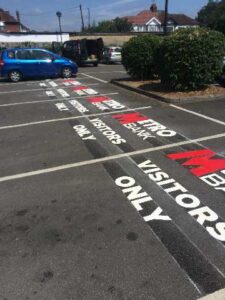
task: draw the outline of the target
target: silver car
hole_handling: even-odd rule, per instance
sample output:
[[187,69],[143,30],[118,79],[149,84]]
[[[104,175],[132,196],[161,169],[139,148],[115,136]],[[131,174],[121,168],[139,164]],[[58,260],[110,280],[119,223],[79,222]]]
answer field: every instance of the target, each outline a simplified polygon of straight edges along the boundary
[[103,51],[103,63],[104,61],[107,65],[108,64],[116,62],[121,62],[121,47],[117,47],[111,46],[113,47],[105,47]]

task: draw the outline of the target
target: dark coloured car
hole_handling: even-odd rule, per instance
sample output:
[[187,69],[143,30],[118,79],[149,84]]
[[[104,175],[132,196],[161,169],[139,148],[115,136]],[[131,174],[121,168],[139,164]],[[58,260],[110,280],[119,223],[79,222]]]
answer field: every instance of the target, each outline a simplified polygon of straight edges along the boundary
[[79,65],[82,65],[91,64],[95,66],[98,66],[98,62],[102,59],[102,54],[104,46],[102,38],[98,38],[100,39],[90,39],[72,40],[64,42],[63,46],[62,47],[62,54],[63,56],[73,60],[74,61]]
[[64,58],[47,50],[35,48],[16,48],[12,49],[5,49],[0,52],[0,77],[9,78],[11,81],[16,82],[20,81],[22,78],[35,77],[55,77],[60,76],[66,78],[68,78],[77,73],[78,69],[77,65],[72,61],[66,58]]

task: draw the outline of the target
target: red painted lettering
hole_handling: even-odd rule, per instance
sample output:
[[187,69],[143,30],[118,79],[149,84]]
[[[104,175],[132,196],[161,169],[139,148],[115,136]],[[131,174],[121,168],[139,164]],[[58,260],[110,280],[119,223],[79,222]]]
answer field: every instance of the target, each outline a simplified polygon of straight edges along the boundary
[[112,100],[108,97],[104,96],[99,96],[97,97],[91,97],[87,98],[88,101],[92,103],[102,102]]
[[143,121],[149,119],[147,116],[144,116],[137,112],[133,113],[125,114],[117,114],[112,116],[113,118],[118,120],[121,124],[127,124],[136,122],[141,121]]
[[216,153],[208,149],[202,149],[204,150],[189,151],[181,153],[175,153],[167,155],[167,157],[173,160],[187,159],[186,160],[182,165],[185,166],[190,166],[191,168],[190,172],[197,176],[202,176],[221,170],[225,168],[225,159],[212,159],[216,154]]
[[80,87],[75,87],[71,89],[74,91],[76,91],[88,89],[88,87],[84,86],[78,86]]

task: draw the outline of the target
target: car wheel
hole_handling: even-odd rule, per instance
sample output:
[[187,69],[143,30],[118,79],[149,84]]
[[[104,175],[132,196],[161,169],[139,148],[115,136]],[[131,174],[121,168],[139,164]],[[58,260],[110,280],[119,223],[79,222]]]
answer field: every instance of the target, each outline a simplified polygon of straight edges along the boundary
[[9,72],[8,76],[11,81],[13,82],[17,82],[21,80],[22,78],[22,74],[18,71],[14,70],[14,71]]
[[68,67],[64,67],[62,70],[62,77],[64,78],[68,78],[72,76],[72,70]]
[[93,66],[96,67],[98,66],[98,63],[94,63]]

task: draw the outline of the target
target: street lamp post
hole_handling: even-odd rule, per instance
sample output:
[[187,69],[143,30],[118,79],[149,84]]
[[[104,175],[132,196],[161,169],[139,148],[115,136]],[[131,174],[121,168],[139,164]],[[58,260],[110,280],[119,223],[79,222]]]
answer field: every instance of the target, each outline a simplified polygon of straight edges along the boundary
[[167,30],[168,32],[167,28],[168,30],[167,26],[168,16],[168,0],[165,0],[165,8],[164,23],[164,35],[167,35]]
[[61,43],[62,45],[62,36],[61,21],[62,13],[59,11],[57,11],[56,14],[58,18],[59,24],[60,33]]

